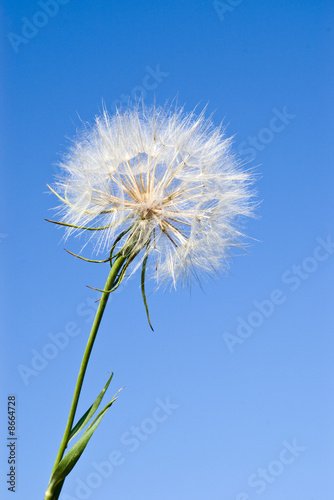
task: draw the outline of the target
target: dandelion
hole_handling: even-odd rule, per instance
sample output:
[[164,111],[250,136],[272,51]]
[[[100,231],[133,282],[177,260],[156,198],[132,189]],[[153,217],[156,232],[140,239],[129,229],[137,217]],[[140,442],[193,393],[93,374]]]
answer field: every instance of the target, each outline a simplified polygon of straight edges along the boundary
[[[170,283],[175,287],[178,280],[185,284],[205,273],[218,272],[226,267],[232,247],[240,245],[241,232],[240,224],[243,217],[252,215],[251,174],[241,168],[231,150],[231,139],[225,137],[223,127],[215,128],[210,119],[205,119],[204,111],[197,116],[194,111],[187,115],[181,107],[147,108],[142,104],[111,116],[105,111],[74,140],[70,149],[60,163],[62,173],[51,190],[61,202],[58,208],[58,221],[50,221],[66,227],[66,239],[73,233],[90,235],[85,245],[92,239],[96,253],[107,252],[107,258],[96,260],[77,255],[81,259],[93,262],[110,264],[110,271],[99,301],[99,305],[83,357],[65,430],[44,499],[57,500],[66,477],[71,471],[106,412],[117,398],[112,399],[98,415],[94,416],[109,385],[111,377],[93,404],[74,425],[74,419],[85,374],[92,349],[109,295],[119,286],[127,272],[133,272],[141,265],[141,289],[149,323],[151,327],[145,292],[145,278],[148,265],[159,287],[162,283]],[[82,435],[66,453],[70,440],[82,431]]]
[[242,170],[231,152],[231,140],[223,135],[221,128],[214,128],[210,120],[205,120],[203,111],[197,118],[194,113],[184,114],[183,109],[159,108],[146,108],[142,102],[142,106],[111,116],[106,111],[74,141],[70,151],[60,164],[63,174],[55,185],[53,190],[62,202],[59,213],[62,224],[67,226],[67,236],[76,231],[91,230],[97,252],[111,248],[117,236],[123,234],[126,239],[126,247],[136,256],[143,250],[140,262],[149,255],[152,273],[158,284],[170,281],[175,285],[179,277],[184,284],[204,272],[216,271],[227,266],[227,259],[231,248],[239,243],[241,234],[239,230],[240,217],[251,215],[250,193],[249,186],[251,178],[250,173]]

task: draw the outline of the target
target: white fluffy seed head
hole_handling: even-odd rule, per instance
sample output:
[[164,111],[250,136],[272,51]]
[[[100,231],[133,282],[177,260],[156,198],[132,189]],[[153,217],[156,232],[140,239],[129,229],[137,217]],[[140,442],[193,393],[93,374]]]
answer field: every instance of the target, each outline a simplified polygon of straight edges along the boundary
[[[158,284],[168,281],[175,285],[179,277],[183,283],[203,272],[216,272],[226,267],[231,247],[238,245],[241,234],[239,229],[240,217],[252,215],[251,173],[242,169],[231,152],[231,140],[224,136],[221,128],[214,128],[210,120],[204,118],[204,111],[197,117],[194,112],[187,114],[181,108],[163,107],[147,107],[142,104],[111,116],[104,110],[91,127],[87,128],[74,140],[71,148],[60,164],[63,173],[58,179],[54,187],[62,201],[59,212],[61,223],[82,227],[97,227],[97,231],[88,231],[95,242],[95,251],[109,250],[119,234],[127,230],[127,246],[135,253],[139,252],[138,260],[149,254],[148,261]],[[67,226],[67,236],[73,232],[86,230]]]

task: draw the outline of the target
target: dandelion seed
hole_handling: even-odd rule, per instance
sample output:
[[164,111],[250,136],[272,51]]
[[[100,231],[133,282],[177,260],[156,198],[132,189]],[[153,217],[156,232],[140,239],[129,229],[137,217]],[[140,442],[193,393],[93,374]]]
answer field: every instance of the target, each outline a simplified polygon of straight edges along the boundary
[[140,255],[137,266],[149,257],[152,272],[158,284],[169,280],[175,285],[178,279],[185,283],[201,272],[216,272],[226,267],[231,248],[237,245],[242,235],[239,229],[241,216],[252,216],[251,190],[251,174],[241,168],[231,151],[231,140],[225,137],[221,128],[214,128],[210,120],[204,118],[204,111],[197,117],[194,112],[186,114],[183,109],[147,107],[142,103],[133,109],[128,109],[110,116],[105,109],[92,126],[79,135],[60,164],[63,173],[52,189],[62,202],[59,212],[60,224],[66,225],[67,237],[74,232],[90,229],[89,233],[95,241],[95,252],[110,249],[120,232],[126,234],[126,244],[134,256]]

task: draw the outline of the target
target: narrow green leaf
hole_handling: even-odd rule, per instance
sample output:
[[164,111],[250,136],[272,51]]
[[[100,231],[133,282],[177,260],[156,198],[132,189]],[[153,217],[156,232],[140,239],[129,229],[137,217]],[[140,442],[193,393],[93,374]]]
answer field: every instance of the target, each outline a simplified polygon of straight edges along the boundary
[[52,491],[51,493],[50,500],[58,500],[61,492],[64,481],[63,479],[62,481],[60,481]]
[[[113,399],[98,415],[80,438],[66,454],[59,463],[52,476],[48,488],[48,492],[52,493],[60,482],[64,480],[71,471],[79,459],[96,429],[100,423],[104,415],[116,399]],[[52,495],[50,498],[52,499]]]
[[113,376],[113,372],[107,382],[92,405],[90,407],[79,420],[76,424],[71,431],[69,438],[69,441],[78,433],[82,430],[94,414],[99,406],[101,402],[104,395],[108,388],[110,383]]

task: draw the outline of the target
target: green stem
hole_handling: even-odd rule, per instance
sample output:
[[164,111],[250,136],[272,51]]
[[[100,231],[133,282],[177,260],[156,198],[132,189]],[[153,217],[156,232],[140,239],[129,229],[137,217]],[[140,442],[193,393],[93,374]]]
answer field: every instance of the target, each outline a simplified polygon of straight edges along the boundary
[[[88,363],[90,356],[98,330],[110,293],[106,293],[111,290],[119,272],[127,258],[125,255],[119,255],[112,266],[104,288],[106,292],[102,294],[100,301],[88,340],[81,364],[75,388],[67,423],[54,465],[51,476],[55,470],[62,458],[65,450],[67,446],[74,419],[83,382]],[[53,492],[47,491],[44,499],[55,499]],[[57,499],[60,493],[60,489],[58,487],[57,490],[56,497]]]

